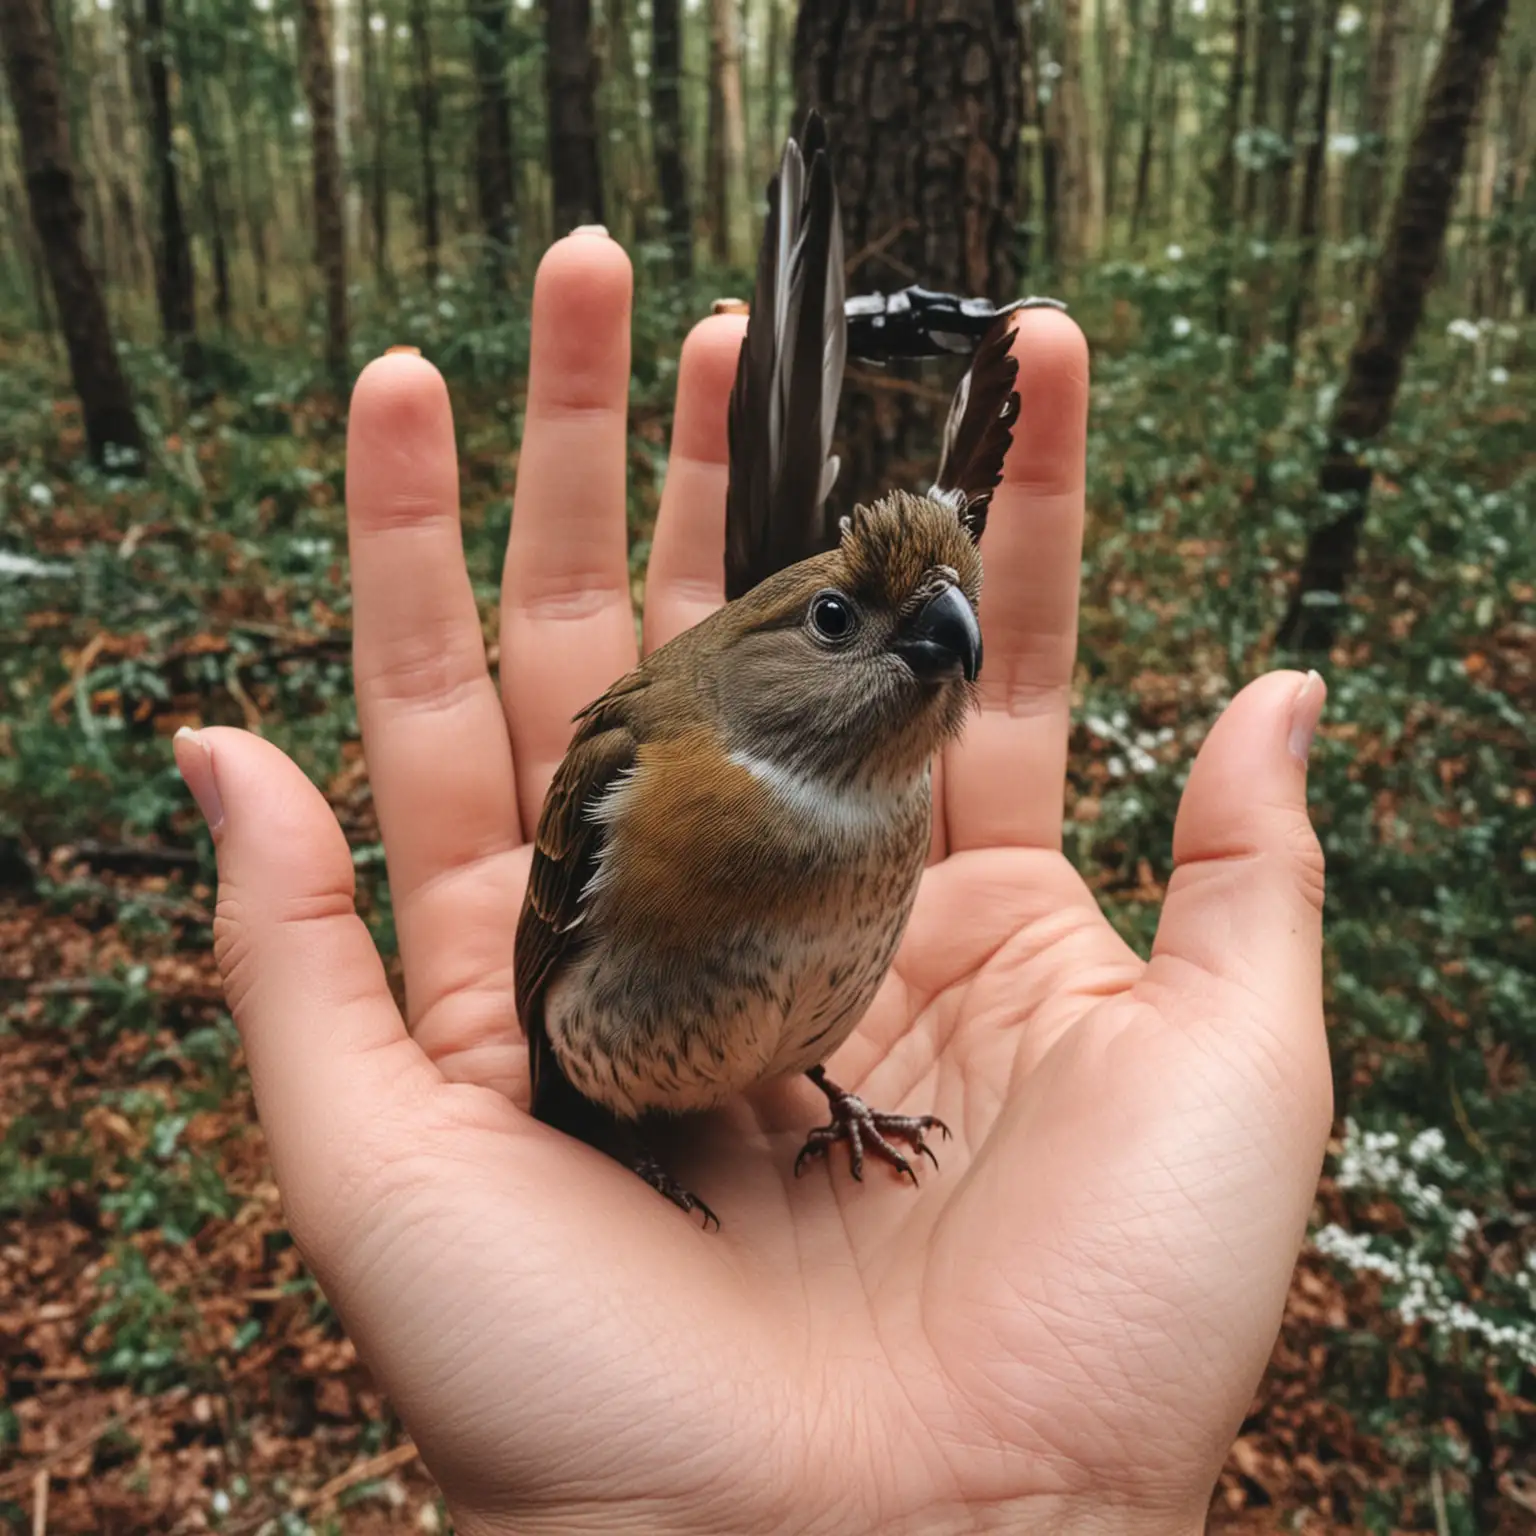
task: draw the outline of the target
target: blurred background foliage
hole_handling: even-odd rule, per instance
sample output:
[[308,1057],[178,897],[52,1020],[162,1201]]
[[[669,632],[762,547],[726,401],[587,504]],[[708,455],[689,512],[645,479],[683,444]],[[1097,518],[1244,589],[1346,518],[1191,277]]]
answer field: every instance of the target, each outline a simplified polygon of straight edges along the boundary
[[[834,120],[854,292],[924,283],[1001,300],[1029,290],[1063,296],[1094,346],[1088,529],[1067,848],[1133,944],[1150,943],[1187,764],[1214,717],[1242,683],[1274,664],[1317,665],[1331,690],[1310,789],[1329,864],[1327,985],[1340,1121],[1276,1356],[1215,1495],[1213,1530],[1536,1531],[1536,752],[1531,730],[1536,639],[1536,10],[1492,0],[804,0],[439,0],[6,0],[0,18],[9,90],[0,136],[0,1338],[0,1519],[52,1531],[444,1529],[432,1488],[289,1244],[210,956],[211,854],[167,750],[178,724],[228,722],[269,734],[325,788],[355,848],[361,909],[388,952],[392,917],[351,694],[341,438],[350,378],[389,343],[415,343],[446,373],[457,409],[467,551],[494,659],[496,577],[511,515],[533,269],[548,240],[579,222],[605,221],[637,264],[629,497],[637,599],[662,478],[679,341],[716,295],[748,292],[763,186],[794,114],[817,102]],[[844,419],[855,480],[919,475],[956,365],[853,375]]]

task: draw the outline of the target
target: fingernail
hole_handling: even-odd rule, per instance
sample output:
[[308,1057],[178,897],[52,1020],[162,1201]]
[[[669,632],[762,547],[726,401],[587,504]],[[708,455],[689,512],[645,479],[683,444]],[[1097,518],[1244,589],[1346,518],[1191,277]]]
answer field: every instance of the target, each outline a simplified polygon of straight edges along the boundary
[[609,231],[605,225],[597,223],[576,226],[570,233],[574,236],[594,236],[604,238],[609,237]]
[[1288,740],[1288,747],[1292,756],[1302,763],[1307,761],[1311,745],[1320,720],[1326,699],[1326,686],[1318,671],[1310,670],[1293,699]]
[[384,355],[406,354],[416,356],[422,356],[420,347],[407,344],[397,344],[387,348]]
[[730,314],[746,314],[749,310],[749,305],[746,301],[733,297],[721,297],[712,301],[711,310],[713,315]]
[[173,749],[178,769],[213,835],[216,839],[223,826],[224,812],[217,785],[211,749],[208,744],[199,734],[187,727],[182,727],[174,734]]

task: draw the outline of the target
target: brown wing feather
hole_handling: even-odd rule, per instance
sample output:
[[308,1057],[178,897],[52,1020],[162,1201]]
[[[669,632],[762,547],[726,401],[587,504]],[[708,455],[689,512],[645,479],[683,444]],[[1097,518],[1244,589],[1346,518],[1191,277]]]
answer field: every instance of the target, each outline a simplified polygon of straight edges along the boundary
[[578,730],[552,782],[538,823],[527,891],[514,942],[515,1005],[528,1038],[533,1114],[578,1134],[584,1134],[575,1094],[550,1054],[544,1020],[544,995],[556,972],[581,942],[582,896],[601,855],[603,830],[589,815],[593,806],[635,762],[636,740],[627,722],[627,697],[646,685],[643,678],[633,672],[577,716]]
[[938,473],[930,495],[953,505],[975,541],[979,541],[985,526],[989,502],[1002,477],[1003,465],[1021,405],[1015,388],[1019,366],[1011,351],[1013,328],[1010,316],[1004,316],[991,328],[978,347],[971,364],[956,391],[946,423]]

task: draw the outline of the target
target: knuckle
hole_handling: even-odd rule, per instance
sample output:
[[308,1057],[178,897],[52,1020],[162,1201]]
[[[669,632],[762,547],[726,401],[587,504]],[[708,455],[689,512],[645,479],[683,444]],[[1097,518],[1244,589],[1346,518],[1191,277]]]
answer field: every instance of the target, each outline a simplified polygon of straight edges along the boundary
[[1284,840],[1297,888],[1308,905],[1318,912],[1323,911],[1326,891],[1326,862],[1324,852],[1310,818],[1302,811],[1288,826]]

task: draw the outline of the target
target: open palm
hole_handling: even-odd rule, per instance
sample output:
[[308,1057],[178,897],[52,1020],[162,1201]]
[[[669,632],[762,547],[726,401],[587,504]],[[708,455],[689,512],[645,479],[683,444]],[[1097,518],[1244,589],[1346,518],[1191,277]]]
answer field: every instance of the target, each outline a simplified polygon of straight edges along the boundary
[[[809,1084],[785,1083],[677,1130],[667,1161],[723,1218],[708,1235],[624,1169],[530,1118],[510,959],[532,828],[576,711],[635,661],[623,524],[630,266],[611,240],[581,233],[554,246],[537,278],[528,415],[504,585],[500,692],[491,680],[460,543],[453,429],[442,379],[420,358],[392,355],[367,369],[353,398],[348,468],[358,706],[388,860],[408,992],[403,1020],[352,900],[352,860],[323,798],[277,749],[245,733],[214,728],[178,741],[178,760],[213,823],[219,858],[218,954],[292,1229],[349,1331],[414,1434],[463,1531],[1198,1531],[1212,1482],[1268,1356],[1313,1191],[1331,1110],[1319,980],[1321,863],[1305,810],[1303,760],[1322,685],[1290,672],[1262,678],[1234,700],[1197,758],[1179,816],[1171,893],[1150,964],[1120,942],[1059,850],[1083,505],[1087,354],[1075,325],[1050,310],[1024,313],[1017,338],[1023,417],[986,536],[984,711],[938,768],[933,855],[895,971],[830,1072],[882,1108],[938,1113],[954,1131],[917,1189],[877,1164],[855,1185],[840,1153],[795,1179],[794,1154],[825,1106]],[[646,648],[694,623],[720,601],[726,405],[742,322],[723,316],[699,326],[683,351],[672,457],[647,583]]]

